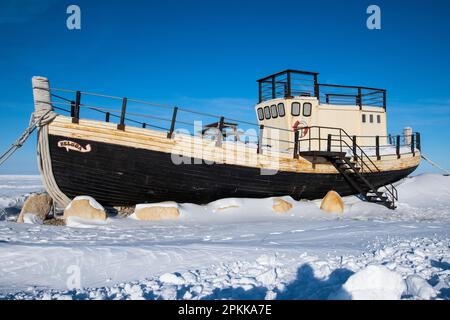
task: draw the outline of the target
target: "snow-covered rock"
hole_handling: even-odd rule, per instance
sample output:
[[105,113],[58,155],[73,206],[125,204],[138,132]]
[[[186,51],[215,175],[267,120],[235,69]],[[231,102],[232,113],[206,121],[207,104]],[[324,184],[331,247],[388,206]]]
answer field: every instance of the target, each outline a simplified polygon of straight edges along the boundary
[[26,214],[22,215],[22,223],[31,224],[43,224],[44,221],[42,217],[39,215],[32,213],[24,213]]
[[343,213],[344,209],[344,203],[342,199],[338,193],[332,190],[330,190],[323,199],[319,208],[329,213]]
[[277,212],[278,213],[285,213],[292,209],[293,205],[290,203],[280,198],[275,198],[274,200],[273,198],[273,203],[272,207],[273,211]]
[[436,297],[437,294],[435,289],[425,280],[421,277],[417,275],[411,275],[406,278],[407,293],[415,297],[422,299],[428,300],[432,298]]
[[355,273],[349,277],[335,297],[331,298],[342,299],[367,300],[398,300],[406,290],[405,282],[400,274],[380,265],[370,265]]
[[180,217],[180,213],[179,209],[178,204],[174,202],[169,201],[167,202],[156,203],[148,204],[140,204],[136,205],[135,211],[132,217],[139,220],[149,221],[170,220],[178,219]]
[[214,212],[218,212],[227,211],[231,209],[236,209],[242,207],[243,203],[243,199],[233,198],[223,198],[225,199],[220,199],[210,203],[208,205],[212,210]]
[[[40,194],[31,194],[26,200],[22,208],[19,216],[17,222],[22,223],[42,223],[47,217],[51,210],[52,206],[52,198],[46,193],[42,193]],[[25,220],[25,215],[27,217]]]
[[85,220],[97,220],[102,221],[106,220],[107,216],[105,209],[93,198],[89,196],[77,196],[71,201],[64,211],[64,218],[67,219],[72,217],[76,217]]

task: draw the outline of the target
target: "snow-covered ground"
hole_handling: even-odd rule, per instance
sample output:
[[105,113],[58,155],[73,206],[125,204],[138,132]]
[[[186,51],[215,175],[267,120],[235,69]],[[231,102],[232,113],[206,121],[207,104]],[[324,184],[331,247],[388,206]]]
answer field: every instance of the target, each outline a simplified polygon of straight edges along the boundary
[[[23,202],[25,193],[42,189],[38,176],[0,176],[0,205],[5,213],[0,220],[0,298],[17,299],[350,299],[402,298],[407,299],[450,299],[450,177],[428,174],[405,179],[398,186],[400,200],[396,211],[392,211],[378,205],[364,202],[353,196],[344,198],[346,209],[342,216],[327,214],[319,209],[320,201],[295,201],[288,197],[283,198],[294,204],[294,208],[287,214],[274,213],[271,209],[273,199],[226,199],[204,206],[180,203],[181,216],[179,221],[144,222],[129,218],[111,217],[104,224],[85,225],[81,228],[41,225],[18,224],[11,221]],[[225,210],[218,210],[224,206],[233,206]]]

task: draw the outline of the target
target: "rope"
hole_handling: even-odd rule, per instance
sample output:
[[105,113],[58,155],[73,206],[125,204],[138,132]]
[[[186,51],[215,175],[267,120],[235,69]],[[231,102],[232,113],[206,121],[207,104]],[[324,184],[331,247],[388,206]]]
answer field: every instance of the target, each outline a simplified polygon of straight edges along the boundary
[[434,162],[430,159],[426,157],[426,156],[422,154],[421,157],[431,165],[434,167],[435,167],[444,172],[445,172],[446,175],[450,175],[450,172],[444,168],[440,166]]
[[38,127],[44,126],[46,124],[50,121],[48,116],[53,111],[49,110],[44,113],[39,115],[37,119],[35,112],[31,115],[28,126],[17,140],[0,156],[0,165],[7,161],[18,149],[22,147],[29,137],[35,130]]

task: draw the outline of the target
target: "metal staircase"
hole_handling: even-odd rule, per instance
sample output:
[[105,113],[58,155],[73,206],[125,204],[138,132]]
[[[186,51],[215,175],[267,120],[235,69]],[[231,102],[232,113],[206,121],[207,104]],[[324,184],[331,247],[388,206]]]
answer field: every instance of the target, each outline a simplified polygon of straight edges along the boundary
[[[345,153],[332,153],[326,157],[334,166],[350,185],[362,195],[366,201],[383,205],[390,209],[396,209],[395,202],[398,198],[396,188],[392,185],[384,186],[385,191],[379,191],[369,180],[365,178],[363,173],[361,173],[362,167],[357,161],[353,161],[351,157],[346,156]],[[387,189],[391,186],[391,190]]]
[[[398,199],[398,193],[396,188],[391,183],[383,186],[377,185],[370,181],[368,177],[381,171],[363,149],[356,142],[356,137],[348,134],[342,128],[322,127],[317,126],[313,127],[309,127],[309,135],[300,140],[297,130],[295,134],[294,155],[311,156],[314,158],[322,157],[329,161],[344,178],[351,187],[363,197],[366,201],[383,205],[390,209],[396,209],[395,203]],[[330,132],[334,131],[338,134],[332,134],[328,133],[326,138],[322,138],[321,134],[321,130]],[[311,134],[312,129],[318,129],[318,136],[313,138]],[[326,151],[322,151],[320,142],[326,140]],[[304,142],[308,145],[306,149],[300,149],[300,142]],[[314,147],[312,141],[318,142],[318,146]],[[346,149],[351,151],[349,156],[346,152],[342,152]],[[377,137],[377,148],[379,141]],[[378,148],[376,153],[379,154]]]

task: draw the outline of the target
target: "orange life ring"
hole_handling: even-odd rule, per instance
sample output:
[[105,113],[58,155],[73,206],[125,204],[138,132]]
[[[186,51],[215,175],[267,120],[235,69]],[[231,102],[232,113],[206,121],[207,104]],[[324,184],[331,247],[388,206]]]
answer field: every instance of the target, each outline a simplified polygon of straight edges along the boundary
[[302,125],[301,128],[303,128],[303,129],[300,134],[300,138],[301,138],[305,137],[308,133],[309,131],[309,127],[307,127],[307,123],[303,120],[301,122],[297,120],[293,126],[293,128],[292,126],[294,132],[297,131],[300,124]]

